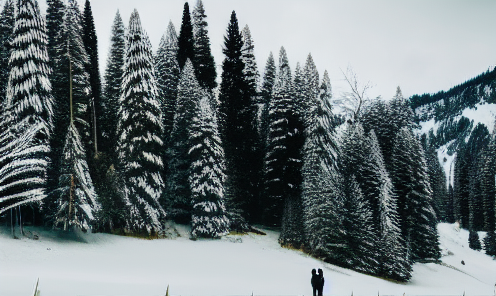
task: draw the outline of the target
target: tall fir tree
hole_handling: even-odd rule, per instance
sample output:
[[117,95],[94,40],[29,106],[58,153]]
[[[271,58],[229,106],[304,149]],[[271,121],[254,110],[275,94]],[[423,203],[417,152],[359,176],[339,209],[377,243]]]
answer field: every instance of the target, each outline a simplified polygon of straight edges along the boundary
[[205,11],[202,0],[197,0],[197,3],[192,13],[192,22],[194,45],[194,55],[192,59],[196,77],[201,87],[205,89],[214,89],[217,85],[216,79],[217,77],[216,69],[213,55],[211,53],[210,44],[210,40],[208,36],[208,31]]
[[180,70],[177,58],[178,52],[178,41],[176,32],[173,23],[169,22],[167,31],[162,38],[155,57],[155,65],[157,76],[157,83],[158,95],[161,100],[164,128],[164,140],[166,144],[169,142],[174,122],[174,118],[177,96],[177,89],[180,77]]
[[0,112],[2,112],[5,104],[6,92],[8,82],[9,74],[9,68],[8,66],[11,53],[11,49],[10,44],[12,41],[14,27],[15,17],[14,13],[15,5],[14,0],[7,0],[3,6],[2,11],[0,15],[0,100],[1,98],[0,107]]
[[262,106],[260,129],[261,147],[262,151],[265,152],[268,129],[268,113],[270,101],[271,101],[273,88],[276,75],[276,69],[275,62],[271,51],[266,63],[263,80],[260,91],[261,102]]
[[249,94],[252,98],[254,104],[258,103],[258,93],[259,75],[255,57],[254,52],[254,44],[249,27],[246,24],[241,32],[243,43],[241,50],[242,54],[242,58],[244,65],[243,73],[245,77],[247,83]]
[[159,202],[164,190],[164,183],[161,172],[164,168],[164,164],[160,155],[163,148],[162,134],[163,128],[160,104],[157,98],[153,60],[150,43],[147,35],[142,28],[138,12],[135,9],[130,18],[127,38],[124,71],[121,96],[119,100],[119,115],[117,128],[118,138],[118,156],[125,183],[125,194],[126,202],[129,206],[127,229],[136,232],[146,232],[150,234],[155,234],[162,230],[162,221],[165,216],[165,212]]
[[[90,1],[86,0],[85,3],[83,15],[81,20],[82,22],[82,35],[84,47],[89,58],[89,63],[86,64],[86,70],[89,75],[89,80],[91,91],[90,116],[90,126],[92,138],[94,145],[93,153],[97,153],[99,149],[98,143],[103,143],[103,139],[101,131],[102,107],[102,88],[99,68],[98,43],[93,16]],[[110,147],[107,145],[100,145],[102,149]]]
[[[65,5],[63,0],[47,0],[46,21],[48,41],[48,46],[49,64],[52,69],[56,69],[56,61],[59,54],[57,50],[62,42],[65,42],[58,37],[62,37],[59,33],[62,29],[63,22],[65,10]],[[52,76],[50,78],[53,85],[53,77],[54,73],[52,70]]]
[[246,229],[245,219],[251,220],[249,208],[258,208],[254,205],[256,201],[256,172],[251,165],[256,162],[255,155],[252,150],[256,137],[256,129],[254,123],[251,100],[243,73],[244,67],[241,50],[243,45],[242,37],[239,28],[236,14],[233,10],[224,41],[223,52],[225,56],[222,66],[222,78],[219,95],[219,117],[221,136],[225,151],[227,176],[226,185],[226,200],[228,207],[229,217],[233,228]]
[[198,237],[217,238],[229,232],[229,224],[224,203],[224,185],[225,177],[224,154],[218,130],[217,121],[214,110],[211,105],[211,101],[205,93],[195,105],[195,115],[192,120],[189,136],[190,147],[189,152],[191,163],[189,179],[191,192],[192,212],[192,227],[191,234],[194,238]]
[[343,262],[346,250],[342,215],[344,187],[342,187],[343,181],[337,166],[338,147],[333,134],[332,114],[329,102],[318,100],[308,114],[310,121],[307,128],[304,148],[302,173],[303,179],[302,187],[303,219],[305,233],[306,245],[310,252],[329,261],[338,263]]
[[288,143],[292,143],[287,148],[288,161],[286,171],[287,180],[288,185],[284,204],[281,229],[279,240],[280,245],[287,245],[299,248],[304,245],[303,215],[302,206],[301,193],[303,153],[303,148],[305,140],[304,134],[303,113],[304,87],[303,74],[299,64],[297,64],[292,87],[293,107],[290,115],[288,119],[289,135]]
[[111,31],[110,45],[104,77],[105,82],[102,100],[103,118],[101,126],[102,132],[108,147],[108,153],[112,155],[112,158],[115,163],[116,154],[117,133],[116,131],[118,118],[116,110],[120,107],[118,101],[120,96],[124,69],[125,51],[125,27],[119,12],[117,10],[113,23]]
[[264,210],[263,221],[268,225],[280,225],[282,221],[282,210],[285,198],[288,192],[288,182],[289,174],[286,170],[289,160],[288,150],[290,143],[291,133],[289,124],[294,103],[292,89],[292,82],[291,73],[285,49],[282,47],[280,51],[279,64],[279,70],[274,85],[272,100],[269,105],[269,116],[268,121],[269,125],[267,141],[267,149],[264,161],[264,199],[262,203]]
[[186,224],[190,222],[192,213],[191,196],[192,195],[189,180],[189,170],[191,166],[191,161],[189,153],[191,146],[189,140],[189,134],[195,110],[195,102],[198,102],[202,96],[202,90],[195,76],[192,62],[188,60],[185,65],[181,74],[181,78],[178,85],[178,95],[175,114],[174,123],[167,153],[168,163],[167,196],[165,204],[171,218],[177,222]]
[[2,116],[0,144],[0,167],[1,185],[0,212],[22,204],[43,200],[46,196],[46,174],[49,161],[49,141],[53,127],[53,101],[50,82],[48,76],[50,72],[48,64],[46,29],[44,18],[40,14],[38,4],[35,0],[20,0],[17,4],[11,44],[11,54],[8,67],[10,69],[7,87],[7,96]]
[[179,35],[178,40],[178,52],[177,57],[180,69],[182,70],[188,58],[189,59],[194,62],[195,54],[193,29],[189,7],[188,2],[185,2],[184,6],[181,26]]
[[[304,75],[305,87],[305,91],[306,97],[304,103],[304,110],[309,110],[315,107],[316,101],[318,97],[319,93],[319,74],[315,64],[311,55],[312,54],[308,54],[306,62],[303,71]],[[309,119],[307,119],[308,115],[305,115],[306,124],[308,124]]]
[[446,208],[448,204],[448,190],[446,184],[446,176],[444,170],[441,165],[438,158],[437,152],[434,145],[431,144],[428,139],[422,140],[422,142],[425,153],[426,162],[428,166],[428,172],[429,180],[433,194],[434,209],[439,220],[443,222],[447,222]]
[[54,123],[55,127],[51,143],[52,151],[52,161],[50,171],[50,178],[52,183],[50,189],[55,189],[56,183],[59,178],[59,169],[66,137],[70,122],[70,117],[69,94],[66,88],[72,80],[73,88],[73,108],[74,124],[78,131],[87,154],[91,151],[94,143],[91,139],[89,126],[90,116],[90,110],[91,90],[88,71],[86,73],[86,65],[89,61],[82,39],[81,15],[77,1],[73,0],[69,0],[65,9],[61,28],[56,38],[54,54],[51,58],[55,67],[52,77],[53,92],[55,108]]
[[410,248],[411,252],[411,258],[414,260],[431,259],[438,259],[440,255],[438,236],[436,227],[437,223],[437,218],[433,208],[432,193],[427,174],[427,167],[424,156],[423,150],[419,141],[408,127],[403,127],[399,132],[396,139],[392,155],[392,168],[391,177],[394,187],[394,191],[398,199],[398,210],[400,218],[400,226],[403,236]]

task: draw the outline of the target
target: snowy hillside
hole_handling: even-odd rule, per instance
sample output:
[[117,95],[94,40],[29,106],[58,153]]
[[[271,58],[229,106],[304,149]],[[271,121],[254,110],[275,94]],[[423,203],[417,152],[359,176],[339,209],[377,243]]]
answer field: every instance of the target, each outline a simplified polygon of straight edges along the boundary
[[439,229],[442,252],[442,264],[414,264],[413,278],[408,284],[400,284],[369,276],[321,262],[300,252],[281,248],[277,242],[278,232],[268,231],[266,236],[251,233],[247,235],[230,235],[219,240],[189,241],[186,228],[178,228],[180,236],[174,239],[147,240],[104,234],[82,234],[78,237],[62,238],[59,234],[36,228],[28,231],[39,234],[39,240],[24,238],[16,240],[11,238],[9,229],[0,227],[0,295],[31,295],[38,277],[41,296],[102,295],[164,295],[168,284],[172,295],[266,295],[311,295],[310,278],[312,268],[323,268],[326,281],[324,295],[371,295],[404,295],[463,295],[494,295],[494,286],[496,282],[496,261],[483,253],[468,248],[468,232],[457,228],[452,224],[439,224]]
[[[496,104],[481,103],[472,108],[465,108],[461,114],[452,118],[453,122],[458,122],[462,117],[466,118],[473,123],[470,127],[475,128],[480,123],[485,125],[491,134],[494,128],[496,115]],[[448,153],[448,148],[453,142],[453,140],[438,148],[438,157],[440,162],[444,168],[449,184],[453,184],[453,170],[454,168],[453,163],[456,153]],[[438,130],[444,121],[436,121],[433,117],[427,121],[420,121],[419,124],[418,134],[428,134],[431,130],[436,135],[438,134]],[[416,110],[417,114],[422,110]],[[469,132],[467,136],[471,136]],[[468,138],[464,140],[468,140]]]

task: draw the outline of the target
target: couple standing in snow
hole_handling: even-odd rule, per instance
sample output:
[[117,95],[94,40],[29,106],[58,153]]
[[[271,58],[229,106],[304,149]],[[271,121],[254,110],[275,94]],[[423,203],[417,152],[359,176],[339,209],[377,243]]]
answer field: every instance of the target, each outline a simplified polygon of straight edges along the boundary
[[323,270],[319,268],[318,270],[318,274],[317,274],[315,269],[312,269],[312,275],[311,282],[313,289],[313,296],[317,296],[316,293],[317,292],[318,292],[318,296],[322,296],[323,295],[324,279],[323,274]]

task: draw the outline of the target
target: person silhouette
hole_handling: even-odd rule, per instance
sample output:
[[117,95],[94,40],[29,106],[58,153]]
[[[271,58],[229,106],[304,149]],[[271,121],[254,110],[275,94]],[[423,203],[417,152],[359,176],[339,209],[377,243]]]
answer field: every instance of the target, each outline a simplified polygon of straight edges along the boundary
[[318,291],[318,296],[323,296],[323,292],[324,282],[325,282],[323,274],[323,270],[319,268],[318,271],[319,284]]
[[320,278],[318,274],[317,276],[316,269],[312,269],[312,274],[311,283],[313,290],[313,296],[317,296],[317,292],[320,285]]

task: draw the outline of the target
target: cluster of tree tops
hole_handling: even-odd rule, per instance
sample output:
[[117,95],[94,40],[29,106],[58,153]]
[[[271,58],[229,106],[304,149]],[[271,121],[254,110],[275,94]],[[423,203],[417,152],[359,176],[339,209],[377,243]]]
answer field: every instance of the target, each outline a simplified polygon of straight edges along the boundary
[[119,13],[115,17],[103,88],[99,77],[95,30],[89,0],[82,15],[75,0],[48,0],[46,19],[41,16],[36,0],[7,0],[1,15],[3,72],[0,147],[0,212],[25,217],[29,208],[45,224],[64,229],[78,228],[161,236],[166,220],[191,224],[191,238],[217,238],[231,231],[249,231],[252,224],[281,228],[280,245],[301,249],[328,262],[400,281],[409,280],[413,262],[439,259],[435,189],[438,184],[429,174],[431,169],[420,140],[414,135],[414,114],[398,88],[396,96],[388,102],[378,100],[363,107],[360,92],[355,92],[358,104],[351,118],[345,123],[332,113],[330,80],[326,71],[321,81],[311,55],[292,72],[284,48],[280,50],[278,66],[270,53],[260,84],[254,54],[254,45],[248,28],[239,29],[235,11],[231,15],[224,41],[221,83],[217,87],[215,65],[211,54],[204,7],[200,0],[191,13],[186,2],[179,37],[171,23],[156,53],[152,53],[150,42],[140,23],[138,12],[133,11],[126,31]]
[[[461,115],[463,110],[469,108],[475,108],[478,103],[496,103],[496,69],[492,69],[445,92],[441,92],[434,94],[415,95],[409,100],[415,111],[415,123],[434,119],[439,125],[435,133],[433,129],[420,136],[425,151],[430,173],[431,185],[434,192],[434,198],[436,212],[440,221],[452,223],[457,222],[464,228],[470,230],[469,245],[472,249],[481,250],[482,246],[477,231],[487,231],[483,246],[487,254],[496,256],[496,210],[496,194],[495,185],[496,175],[495,166],[496,158],[495,133],[491,134],[486,125],[480,123],[474,126],[474,122]],[[448,155],[455,155],[453,166],[450,170],[451,174],[447,183],[445,173],[439,164],[437,151],[442,145],[446,145]],[[449,161],[444,158],[441,162]]]

